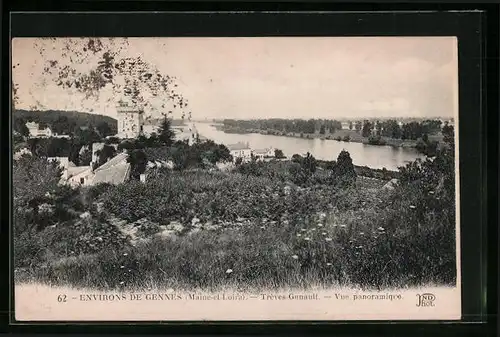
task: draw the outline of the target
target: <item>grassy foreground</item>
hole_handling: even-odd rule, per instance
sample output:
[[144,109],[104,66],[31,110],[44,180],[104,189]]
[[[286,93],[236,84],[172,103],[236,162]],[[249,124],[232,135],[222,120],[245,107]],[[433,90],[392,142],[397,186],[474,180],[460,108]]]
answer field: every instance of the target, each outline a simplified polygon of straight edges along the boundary
[[[309,288],[312,284],[320,286],[343,286],[377,289],[409,287],[425,284],[454,285],[456,280],[455,257],[455,222],[447,204],[441,203],[440,190],[429,192],[416,186],[382,191],[375,181],[358,177],[357,184],[347,188],[338,188],[322,181],[320,171],[308,186],[297,186],[284,179],[241,174],[236,172],[225,173],[202,170],[192,170],[181,172],[170,172],[147,183],[131,182],[117,186],[102,186],[71,192],[71,197],[65,197],[66,208],[73,210],[75,216],[48,225],[42,230],[23,230],[14,241],[15,251],[16,282],[34,281],[48,284],[109,290],[116,289],[172,288],[217,290],[226,288],[249,289]],[[17,225],[20,229],[27,215],[18,214]]]

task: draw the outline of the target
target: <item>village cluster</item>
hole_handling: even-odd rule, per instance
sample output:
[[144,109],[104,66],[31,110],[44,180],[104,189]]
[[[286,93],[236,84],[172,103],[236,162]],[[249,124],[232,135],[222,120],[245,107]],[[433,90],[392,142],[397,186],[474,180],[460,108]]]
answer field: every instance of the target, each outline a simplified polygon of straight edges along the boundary
[[[114,157],[110,158],[101,166],[97,166],[99,153],[107,143],[101,142],[96,142],[91,145],[92,159],[89,165],[77,166],[66,157],[48,157],[48,161],[57,161],[62,171],[61,183],[73,186],[91,186],[101,183],[120,184],[130,179],[131,167],[127,160],[128,156],[127,150],[119,151]],[[145,125],[143,111],[127,101],[120,100],[117,106],[118,134],[106,137],[124,140],[137,138],[141,135],[148,137],[159,130],[158,125]],[[247,162],[254,158],[258,160],[264,160],[275,157],[275,152],[274,148],[260,149],[252,149],[248,143],[227,144],[227,146],[233,158],[233,163],[240,158],[242,162]],[[40,128],[38,123],[33,122],[26,123],[31,138],[47,138],[51,137],[64,138],[70,138],[70,135],[60,135],[53,132],[50,127]],[[182,127],[172,127],[178,140],[184,140],[191,144],[195,141],[196,130],[191,129],[187,130]],[[154,162],[149,161],[147,167],[156,167],[165,166],[173,169],[172,161]],[[23,148],[14,153],[14,159],[18,160],[23,154],[32,154],[28,148]],[[146,172],[139,178],[144,182],[148,176]],[[89,150],[89,146],[85,146],[80,150],[80,154],[84,151]],[[118,144],[107,144],[113,147],[118,150]],[[220,168],[227,167],[227,164],[219,164]],[[204,139],[203,135],[198,138]]]

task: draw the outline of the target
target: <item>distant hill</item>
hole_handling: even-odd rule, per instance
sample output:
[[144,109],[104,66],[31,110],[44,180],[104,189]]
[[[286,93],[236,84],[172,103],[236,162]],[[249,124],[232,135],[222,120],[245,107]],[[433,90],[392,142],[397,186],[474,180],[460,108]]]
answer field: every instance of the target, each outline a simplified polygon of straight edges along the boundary
[[42,111],[16,110],[12,113],[13,125],[16,126],[20,120],[36,122],[43,125],[48,125],[53,130],[55,126],[62,133],[70,133],[77,127],[88,127],[90,124],[96,127],[100,124],[105,123],[109,126],[112,135],[117,133],[117,120],[111,117],[97,114],[73,111],[49,110]]

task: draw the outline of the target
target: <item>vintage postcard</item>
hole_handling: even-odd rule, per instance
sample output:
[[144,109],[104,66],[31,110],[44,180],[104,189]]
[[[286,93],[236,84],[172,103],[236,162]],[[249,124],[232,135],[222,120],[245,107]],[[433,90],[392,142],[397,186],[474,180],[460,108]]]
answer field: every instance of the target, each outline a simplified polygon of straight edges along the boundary
[[424,320],[453,320],[461,318],[458,158],[458,70],[456,37],[313,37],[187,38],[81,38],[16,38],[12,40],[12,165],[13,169],[12,252],[16,321],[109,321]]

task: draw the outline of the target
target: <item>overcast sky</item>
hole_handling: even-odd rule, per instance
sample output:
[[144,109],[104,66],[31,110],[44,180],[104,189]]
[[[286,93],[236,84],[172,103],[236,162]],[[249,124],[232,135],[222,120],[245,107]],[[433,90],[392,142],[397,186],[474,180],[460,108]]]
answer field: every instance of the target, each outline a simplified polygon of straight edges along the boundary
[[[179,79],[179,89],[188,101],[194,118],[232,118],[243,119],[273,117],[286,118],[351,118],[384,116],[405,117],[454,117],[457,109],[457,46],[455,37],[282,37],[260,38],[131,38],[124,56],[141,56],[167,74],[175,76]],[[19,84],[19,103],[16,108],[26,109],[35,106],[39,109],[55,109],[93,112],[116,117],[116,110],[111,93],[104,93],[100,101],[85,101],[82,95],[63,90],[42,75],[44,60],[34,43],[36,38],[14,39],[12,47],[12,63],[20,65],[13,70],[13,81]],[[68,61],[55,51],[48,57]],[[60,46],[60,42],[48,42],[47,48]]]

